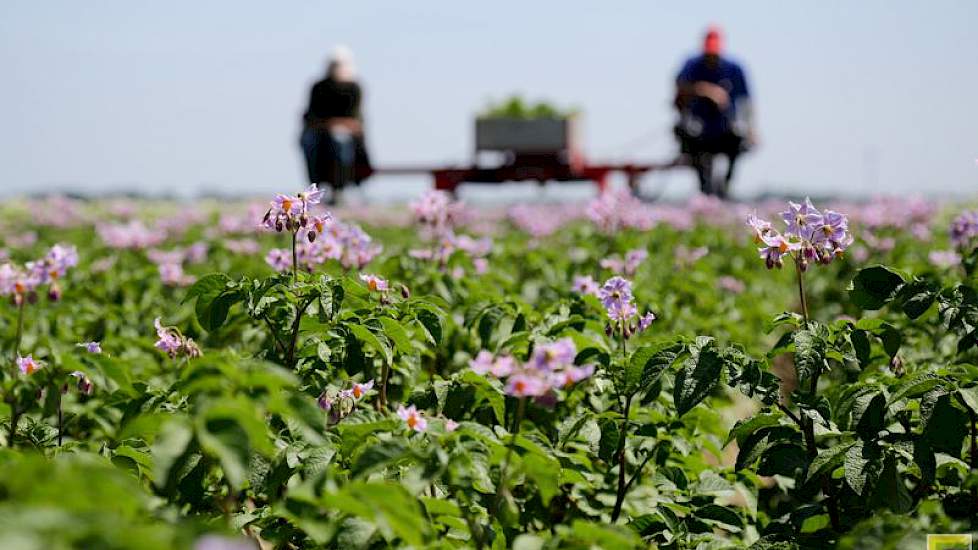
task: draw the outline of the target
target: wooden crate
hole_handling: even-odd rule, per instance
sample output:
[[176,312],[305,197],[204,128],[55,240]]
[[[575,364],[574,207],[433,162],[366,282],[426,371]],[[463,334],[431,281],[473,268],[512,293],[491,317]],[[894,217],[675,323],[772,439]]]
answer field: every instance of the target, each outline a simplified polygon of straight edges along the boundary
[[475,126],[475,151],[510,151],[516,153],[547,153],[570,152],[577,149],[577,117],[567,118],[546,118],[526,119],[504,118],[477,118]]

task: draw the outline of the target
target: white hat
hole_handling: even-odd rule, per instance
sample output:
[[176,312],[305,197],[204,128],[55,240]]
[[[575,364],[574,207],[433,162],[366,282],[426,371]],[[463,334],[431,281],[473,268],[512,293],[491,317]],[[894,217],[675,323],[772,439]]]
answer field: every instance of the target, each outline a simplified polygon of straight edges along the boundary
[[333,50],[330,56],[329,67],[329,75],[335,79],[341,81],[353,81],[356,77],[356,70],[354,62],[352,50],[348,47],[344,45],[337,45]]

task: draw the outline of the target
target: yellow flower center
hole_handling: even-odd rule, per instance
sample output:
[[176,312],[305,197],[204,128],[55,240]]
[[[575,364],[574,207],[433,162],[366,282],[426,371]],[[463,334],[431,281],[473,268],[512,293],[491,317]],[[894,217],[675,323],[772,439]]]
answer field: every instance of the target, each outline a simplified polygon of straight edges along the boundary
[[416,414],[410,414],[407,419],[406,422],[408,426],[408,427],[413,429],[417,424],[418,423],[418,419]]

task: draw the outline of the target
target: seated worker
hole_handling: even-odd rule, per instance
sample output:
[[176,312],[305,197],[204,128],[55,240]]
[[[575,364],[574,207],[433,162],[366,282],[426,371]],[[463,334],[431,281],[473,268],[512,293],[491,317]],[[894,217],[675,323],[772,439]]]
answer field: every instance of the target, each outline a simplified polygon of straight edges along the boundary
[[303,117],[303,131],[299,142],[305,156],[310,183],[328,183],[334,190],[329,200],[334,201],[340,189],[348,183],[358,184],[372,173],[363,135],[363,120],[361,110],[361,89],[357,81],[351,52],[341,45],[335,49],[329,63],[326,78],[316,83],[312,88],[308,107]]
[[[676,78],[676,93],[675,104],[681,117],[674,130],[680,142],[681,153],[697,172],[701,190],[705,194],[726,198],[738,156],[754,144],[751,101],[746,78],[740,65],[722,55],[722,35],[718,27],[710,27],[705,35],[703,53],[687,60]],[[728,160],[727,172],[723,178],[714,178],[713,165],[716,155],[726,156]]]

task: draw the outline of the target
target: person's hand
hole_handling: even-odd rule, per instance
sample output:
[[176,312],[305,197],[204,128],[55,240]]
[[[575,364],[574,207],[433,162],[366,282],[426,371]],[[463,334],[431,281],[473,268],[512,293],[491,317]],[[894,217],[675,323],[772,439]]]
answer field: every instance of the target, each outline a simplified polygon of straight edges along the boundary
[[362,125],[360,121],[351,117],[337,117],[335,118],[329,119],[328,124],[329,129],[343,131],[355,134],[359,134],[362,130]]
[[699,96],[708,98],[718,106],[722,110],[726,109],[730,102],[730,98],[728,92],[722,86],[708,82],[703,81],[695,82],[694,89],[694,93]]
[[753,128],[749,128],[746,136],[745,141],[749,149],[753,149],[757,147],[760,143],[757,134]]

